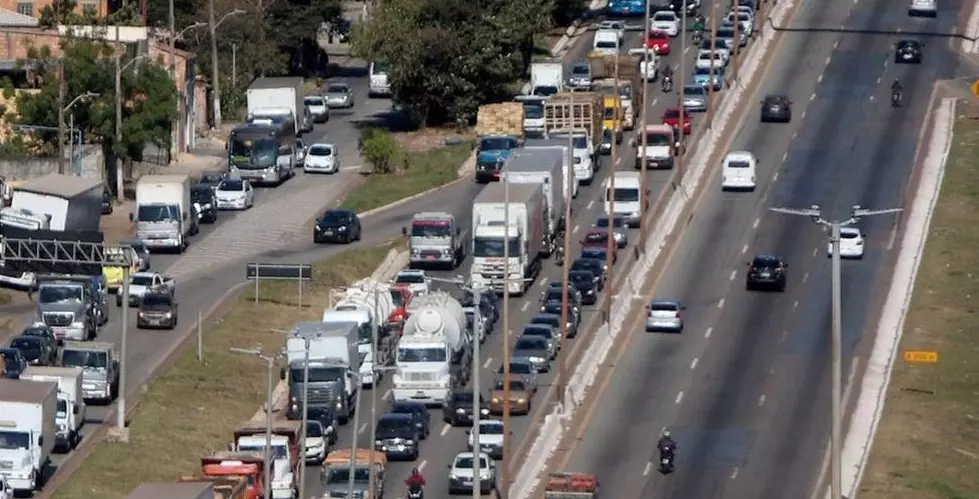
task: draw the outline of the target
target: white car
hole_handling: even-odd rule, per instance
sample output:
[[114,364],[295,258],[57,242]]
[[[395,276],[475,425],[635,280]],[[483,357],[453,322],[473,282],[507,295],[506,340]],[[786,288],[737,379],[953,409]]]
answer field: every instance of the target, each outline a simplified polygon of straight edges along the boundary
[[[858,228],[852,227],[841,227],[840,252],[840,257],[847,259],[861,259],[864,255],[865,240],[864,236]],[[829,242],[827,248],[827,257],[832,257],[832,253],[833,247],[832,242]]]
[[322,464],[326,457],[329,451],[328,446],[328,436],[326,430],[319,421],[307,420],[305,445],[306,451],[306,463]]
[[909,16],[914,16],[937,17],[937,0],[911,0],[908,12]]
[[[480,451],[497,460],[502,459],[504,435],[505,430],[502,421],[490,419],[482,419],[479,425],[479,443]],[[468,440],[468,449],[472,452],[474,444],[474,436],[470,430],[466,430],[469,435]]]
[[753,191],[756,187],[756,170],[758,162],[756,157],[753,153],[746,151],[731,151],[724,158],[722,162],[722,191],[735,190],[740,190]]
[[326,99],[321,96],[316,95],[314,96],[308,96],[304,97],[304,103],[309,110],[314,122],[319,123],[323,123],[329,120],[329,108]]
[[407,269],[399,271],[394,280],[395,284],[406,286],[413,295],[417,296],[430,293],[431,279],[427,277],[425,271],[414,269]]
[[359,374],[361,381],[363,388],[372,388],[376,381],[379,381],[382,373],[379,371],[374,371],[373,352],[369,351],[364,354],[359,371]]
[[646,312],[645,327],[645,332],[682,332],[683,328],[683,324],[682,311],[686,308],[682,304],[676,301],[668,300],[653,300],[645,308]]
[[306,173],[338,173],[340,166],[337,148],[334,144],[318,143],[307,148],[303,165],[303,171]]
[[755,11],[751,6],[745,5],[738,5],[732,7],[730,12],[741,12],[749,14],[754,16]]
[[719,53],[709,50],[702,50],[698,52],[695,62],[695,67],[698,69],[708,69],[713,66],[715,70],[724,67],[725,61]]
[[237,210],[243,210],[251,208],[254,203],[254,190],[248,180],[237,177],[229,177],[222,181],[218,186],[216,190],[217,205],[218,209]]
[[753,34],[754,20],[752,15],[744,12],[730,12],[726,18],[726,22],[733,24],[736,15],[739,24],[739,28],[746,36],[751,37]]
[[[457,494],[471,493],[474,487],[474,479],[473,466],[476,458],[473,452],[461,452],[455,456],[450,466],[448,491],[450,495]],[[479,488],[482,495],[487,495],[496,489],[497,468],[495,463],[486,453],[479,453]]]
[[655,53],[652,49],[640,48],[629,49],[629,55],[641,57],[638,68],[640,76],[647,81],[654,81],[658,76],[660,61],[660,56]]
[[711,39],[703,39],[700,46],[700,50],[710,50],[719,53],[724,60],[726,65],[728,64],[731,55],[731,51],[725,44],[721,42],[716,42],[712,47],[711,43]]
[[662,31],[667,33],[670,37],[674,37],[678,36],[680,27],[680,20],[676,13],[669,11],[660,11],[655,13],[651,19],[651,31]]
[[625,26],[623,23],[616,21],[602,21],[599,26],[599,29],[611,30],[616,32],[618,36],[619,41],[622,42],[624,38],[625,32]]

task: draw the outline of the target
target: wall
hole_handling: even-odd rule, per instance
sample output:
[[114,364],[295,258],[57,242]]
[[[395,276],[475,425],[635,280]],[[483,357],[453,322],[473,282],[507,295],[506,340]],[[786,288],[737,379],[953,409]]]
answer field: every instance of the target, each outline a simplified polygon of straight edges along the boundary
[[[53,0],[0,0],[0,7],[9,10],[33,17],[38,18],[40,17],[42,9],[53,4]],[[107,0],[78,0],[75,12],[80,15],[83,15],[87,9],[95,13],[98,18],[103,18],[108,15],[108,4]]]
[[[56,157],[48,158],[27,158],[15,160],[0,160],[0,174],[9,181],[30,180],[51,173],[58,173],[58,161]],[[87,178],[100,179],[103,171],[104,160],[100,146],[85,146],[85,153],[81,159],[81,176]],[[70,162],[66,162],[66,170],[69,174],[72,170]]]

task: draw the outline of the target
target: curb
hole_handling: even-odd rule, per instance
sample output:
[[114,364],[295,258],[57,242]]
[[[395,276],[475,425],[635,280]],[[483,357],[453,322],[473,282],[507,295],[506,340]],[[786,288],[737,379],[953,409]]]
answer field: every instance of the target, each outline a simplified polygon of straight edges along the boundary
[[360,218],[366,218],[415,200],[455,184],[465,179],[468,175],[464,176],[447,183],[432,188],[422,192],[399,200],[380,207],[374,208],[359,214]]

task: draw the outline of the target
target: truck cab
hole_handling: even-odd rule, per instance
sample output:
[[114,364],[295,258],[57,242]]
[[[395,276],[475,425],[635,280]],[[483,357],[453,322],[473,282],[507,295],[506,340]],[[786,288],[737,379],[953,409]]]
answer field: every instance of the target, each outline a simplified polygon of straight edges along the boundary
[[39,489],[48,472],[55,439],[56,383],[21,380],[5,380],[0,380],[0,461],[3,465],[0,469],[0,474],[17,495],[31,495]]
[[[349,479],[352,471],[354,481],[354,496],[364,499],[379,499],[384,497],[384,482],[387,459],[385,453],[371,449],[360,448],[355,450],[347,448],[331,451],[323,464],[321,481],[324,485],[325,497],[346,497],[349,490]],[[370,478],[371,472],[373,466],[374,487],[374,496],[368,495],[371,488]],[[353,468],[350,467],[353,459]]]
[[119,383],[119,363],[113,343],[101,342],[66,341],[60,355],[59,364],[64,367],[82,368],[82,397],[86,403],[96,402],[106,405],[114,401],[118,395]]
[[93,294],[91,285],[83,280],[69,277],[50,276],[39,279],[34,323],[51,327],[59,340],[90,340],[96,337],[99,321],[96,303],[97,297]]
[[20,379],[56,383],[58,387],[56,399],[57,403],[56,415],[55,419],[57,427],[54,450],[61,452],[69,452],[75,448],[81,439],[81,429],[84,424],[87,410],[86,404],[82,399],[82,370],[77,368],[28,366],[22,374]]
[[606,95],[602,97],[603,107],[603,117],[602,124],[603,128],[612,131],[614,138],[616,144],[621,144],[623,136],[623,122],[624,110],[618,95]]
[[[620,118],[622,122],[620,127],[625,130],[630,130],[634,129],[635,123],[635,119],[638,109],[641,109],[641,99],[637,90],[634,86],[633,82],[627,79],[614,80],[606,78],[593,83],[594,90],[602,94],[604,98],[618,96],[621,103],[622,110]],[[614,104],[614,100],[606,101],[605,107],[607,108]]]
[[645,162],[646,168],[659,169],[672,169],[674,162],[674,157],[679,153],[679,137],[678,130],[668,125],[662,124],[646,125],[645,132],[646,146],[642,146],[641,137],[637,145],[637,154],[635,168],[640,170]]
[[108,292],[114,294],[121,288],[123,281],[124,267],[128,267],[130,275],[140,271],[139,258],[134,249],[130,246],[120,246],[118,247],[107,247],[104,251],[104,257],[111,264],[102,266],[102,273],[105,283]]
[[482,183],[498,180],[501,167],[509,157],[514,149],[518,147],[518,138],[511,136],[485,136],[480,138],[477,147],[476,181]]
[[464,235],[453,214],[443,212],[425,212],[416,214],[411,218],[410,233],[408,227],[402,227],[402,235],[408,239],[410,264],[414,268],[435,265],[447,267],[454,270],[464,259]]
[[241,478],[245,480],[246,485],[242,493],[242,499],[260,499],[264,493],[264,454],[257,452],[245,452],[221,451],[208,456],[201,457],[201,471],[204,478]]
[[525,138],[542,138],[546,130],[544,116],[544,104],[547,100],[547,97],[532,95],[523,95],[515,97],[515,100],[521,103],[524,111],[523,126]]
[[[298,496],[298,466],[303,465],[299,453],[300,421],[274,421],[272,427],[272,434],[270,439],[273,469],[271,483],[272,499],[292,499]],[[235,428],[233,450],[238,452],[259,453],[264,455],[266,447],[266,424],[264,420],[259,422],[248,422],[241,424]]]

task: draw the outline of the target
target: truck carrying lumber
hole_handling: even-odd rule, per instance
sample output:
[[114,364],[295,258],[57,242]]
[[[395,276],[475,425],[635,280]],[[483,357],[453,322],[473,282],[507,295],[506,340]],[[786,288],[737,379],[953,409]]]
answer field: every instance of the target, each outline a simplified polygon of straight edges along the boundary
[[223,476],[219,477],[211,476],[184,476],[177,479],[177,483],[208,483],[212,484],[213,495],[214,499],[257,499],[258,496],[248,494],[248,485],[247,478],[243,476]]
[[562,131],[566,132],[572,129],[579,130],[586,130],[592,142],[597,146],[597,142],[601,139],[602,125],[602,114],[603,104],[601,95],[593,92],[574,92],[573,96],[569,93],[557,93],[544,105],[544,116],[545,130],[547,134]]
[[488,104],[483,105],[478,108],[476,128],[476,132],[479,137],[492,136],[508,136],[523,139],[524,106],[519,102],[504,102],[506,103]]
[[544,494],[545,499],[594,499],[599,497],[599,483],[597,477],[593,474],[589,473],[571,472],[551,472],[548,476]]
[[618,78],[622,80],[631,80],[639,78],[639,67],[640,57],[636,55],[611,55],[589,54],[588,61],[591,71],[592,81],[596,80],[616,77],[616,61],[618,58]]

